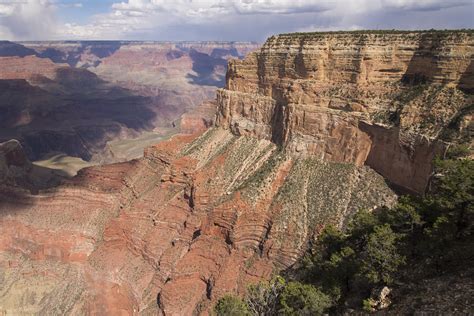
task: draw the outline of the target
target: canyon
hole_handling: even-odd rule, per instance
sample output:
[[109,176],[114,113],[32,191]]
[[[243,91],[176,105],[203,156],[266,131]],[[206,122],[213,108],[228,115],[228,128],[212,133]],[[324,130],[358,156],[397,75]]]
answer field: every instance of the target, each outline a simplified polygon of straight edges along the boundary
[[[57,313],[66,314],[206,315],[215,302],[226,293],[244,294],[247,285],[292,268],[328,224],[343,228],[357,211],[393,205],[401,192],[423,193],[429,187],[433,159],[453,144],[472,146],[473,74],[474,38],[472,31],[420,32],[360,32],[280,34],[270,37],[262,47],[241,60],[231,59],[228,64],[225,87],[217,91],[216,100],[207,102],[182,115],[183,133],[146,148],[142,158],[124,162],[84,168],[73,178],[42,182],[40,187],[33,181],[31,167],[20,143],[9,141],[0,147],[0,224],[0,313],[13,314]],[[124,60],[118,54],[112,61],[99,63],[86,52],[82,62],[93,66],[96,75],[109,66],[121,89],[149,91],[156,77],[140,88],[117,75]],[[60,55],[55,62],[76,63],[75,58]],[[46,52],[49,48],[33,43],[24,47]]]
[[[224,42],[130,42],[110,41],[68,42],[28,42],[22,43],[0,42],[0,104],[2,113],[1,120],[0,142],[18,138],[31,160],[47,162],[60,154],[80,158],[89,163],[101,163],[127,160],[140,157],[144,147],[151,144],[151,138],[156,142],[179,131],[180,116],[205,101],[214,99],[215,89],[224,85],[227,58],[241,58],[248,52],[259,47],[254,43]],[[127,140],[114,146],[111,141]],[[126,147],[130,142],[135,148],[131,151]]]

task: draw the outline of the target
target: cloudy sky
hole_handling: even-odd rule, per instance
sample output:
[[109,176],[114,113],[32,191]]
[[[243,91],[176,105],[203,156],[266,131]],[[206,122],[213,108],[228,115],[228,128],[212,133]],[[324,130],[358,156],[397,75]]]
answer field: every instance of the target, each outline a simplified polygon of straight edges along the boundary
[[17,40],[101,39],[182,40],[242,40],[262,41],[270,35],[284,32],[334,30],[371,29],[415,29],[474,28],[474,0],[121,0],[0,0],[0,39]]

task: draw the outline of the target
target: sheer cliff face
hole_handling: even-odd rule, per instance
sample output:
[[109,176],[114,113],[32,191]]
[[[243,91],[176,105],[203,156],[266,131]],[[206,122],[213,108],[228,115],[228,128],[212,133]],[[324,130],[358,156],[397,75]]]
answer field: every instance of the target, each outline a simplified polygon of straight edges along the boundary
[[416,33],[389,33],[291,34],[271,37],[258,52],[252,53],[243,61],[234,60],[229,65],[226,89],[219,90],[217,125],[230,129],[235,135],[253,135],[283,145],[296,155],[316,157],[328,161],[351,162],[357,165],[368,164],[395,184],[420,193],[425,189],[431,169],[431,161],[434,155],[442,153],[444,146],[440,141],[447,128],[461,115],[465,118],[467,114],[465,110],[472,103],[473,73],[474,35],[470,32],[420,32]]

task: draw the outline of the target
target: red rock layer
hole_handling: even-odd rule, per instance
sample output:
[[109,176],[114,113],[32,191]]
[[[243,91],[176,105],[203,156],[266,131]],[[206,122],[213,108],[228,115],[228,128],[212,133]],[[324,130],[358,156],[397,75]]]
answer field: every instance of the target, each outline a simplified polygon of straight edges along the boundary
[[57,70],[62,67],[67,67],[67,65],[59,65],[54,63],[50,60],[33,56],[18,57],[0,57],[0,79],[31,79],[40,75],[50,79],[55,79]]
[[180,127],[181,133],[188,134],[192,134],[204,131],[214,125],[215,116],[216,114],[217,106],[216,102],[211,101],[207,101],[198,106],[191,110],[185,113],[181,116]]
[[[340,225],[347,214],[356,211],[358,201],[366,201],[368,207],[393,202],[394,196],[375,173],[348,165],[330,180],[321,180],[329,175],[330,166],[314,161],[294,160],[268,141],[235,136],[223,130],[211,129],[190,143],[195,136],[180,136],[147,149],[143,159],[120,164],[84,169],[75,178],[60,186],[31,195],[18,188],[0,186],[0,272],[2,276],[0,311],[14,314],[24,310],[33,313],[151,314],[182,315],[205,312],[216,299],[229,292],[243,292],[249,282],[269,278],[273,272],[291,265],[297,260],[316,231],[329,222]],[[316,182],[331,186],[337,203],[329,205],[327,199],[317,200]],[[375,191],[360,189],[358,184],[378,182]],[[313,207],[317,207],[321,215],[314,217]],[[302,183],[293,184],[296,179]]]

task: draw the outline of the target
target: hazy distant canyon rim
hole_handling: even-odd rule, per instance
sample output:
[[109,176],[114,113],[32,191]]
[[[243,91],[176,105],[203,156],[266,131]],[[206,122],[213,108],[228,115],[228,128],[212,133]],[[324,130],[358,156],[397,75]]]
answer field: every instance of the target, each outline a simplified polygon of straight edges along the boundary
[[0,140],[19,139],[31,160],[41,160],[41,164],[59,167],[63,165],[70,166],[72,172],[89,163],[71,160],[68,156],[78,157],[90,163],[101,163],[128,160],[142,156],[144,148],[180,130],[180,116],[205,101],[215,99],[215,88],[224,86],[228,58],[241,58],[259,46],[255,43],[225,42],[141,42],[111,41],[65,41],[61,42],[26,42],[20,43],[0,42],[0,106],[2,110]]
[[[248,43],[215,44],[146,43],[123,45],[112,53],[110,44],[44,43],[5,44],[1,54],[17,48],[17,55],[0,57],[5,80],[0,80],[4,110],[2,139],[21,138],[0,145],[0,313],[117,314],[146,315],[206,315],[217,300],[227,293],[243,294],[248,285],[293,267],[328,224],[344,228],[356,212],[394,205],[400,192],[424,193],[430,182],[433,157],[444,154],[452,144],[473,145],[474,35],[470,30],[438,32],[364,31],[352,32],[283,34],[270,37],[260,48]],[[58,180],[39,165],[32,165],[27,158],[56,150],[94,160],[108,140],[159,127],[162,132],[179,119],[183,133],[146,148],[141,159],[86,168],[70,179]],[[55,58],[41,58],[46,52]]]

